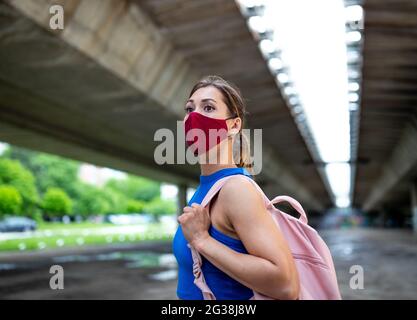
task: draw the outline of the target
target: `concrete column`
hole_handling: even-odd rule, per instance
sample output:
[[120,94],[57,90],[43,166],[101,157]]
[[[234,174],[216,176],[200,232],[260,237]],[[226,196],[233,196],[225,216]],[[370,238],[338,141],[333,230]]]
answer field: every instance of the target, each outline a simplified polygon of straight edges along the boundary
[[392,156],[387,160],[382,171],[383,173],[374,185],[369,195],[363,204],[363,209],[366,211],[373,209],[379,203],[383,202],[384,198],[401,180],[406,178],[409,173],[417,164],[417,127],[411,125],[405,128],[401,138],[392,152]]
[[411,203],[412,221],[413,229],[416,234],[417,234],[417,181],[414,181],[411,185]]
[[178,185],[178,194],[177,199],[178,207],[177,214],[178,216],[182,214],[183,211],[182,211],[185,206],[187,206],[187,186],[185,185]]
[[381,212],[381,226],[382,228],[386,228],[387,226],[388,217],[388,213],[386,208],[383,208]]

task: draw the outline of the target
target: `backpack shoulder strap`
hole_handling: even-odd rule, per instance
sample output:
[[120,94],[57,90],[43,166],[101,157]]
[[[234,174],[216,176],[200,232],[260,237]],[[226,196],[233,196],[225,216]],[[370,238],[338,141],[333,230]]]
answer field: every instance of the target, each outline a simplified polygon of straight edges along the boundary
[[213,185],[209,190],[201,202],[201,206],[206,207],[214,197],[220,190],[223,186],[233,175],[229,176],[227,176],[218,180]]
[[[193,267],[194,283],[201,291],[205,300],[215,300],[216,298],[211,290],[208,286],[205,280],[203,272],[201,267],[202,265],[202,258],[199,252],[193,247],[189,244],[187,244],[191,251],[193,262]],[[218,193],[228,179],[229,179],[233,176],[228,176],[217,180],[213,186],[212,186],[203,199],[200,206],[206,207],[217,193]]]
[[[218,180],[210,189],[207,193],[205,197],[203,199],[201,203],[201,206],[206,207],[210,202],[213,198],[220,190],[229,179],[236,176],[237,175],[230,175],[232,176],[227,176]],[[247,176],[243,175],[238,175],[244,177],[250,181],[260,193],[261,194],[266,205],[269,205],[270,201],[268,198],[256,182],[251,178]]]
[[[208,286],[206,282],[201,268],[202,264],[202,260],[201,256],[198,251],[193,248],[189,243],[188,245],[192,254],[193,261],[193,265],[194,283],[202,292],[203,296],[205,300],[215,300],[216,298],[211,290]],[[220,190],[228,180],[235,175],[233,175],[222,178],[215,182],[201,202],[201,206],[206,207],[210,202],[213,198]],[[257,189],[262,195],[266,205],[268,205],[270,201],[253,179],[249,178],[251,177],[243,176],[252,182]]]

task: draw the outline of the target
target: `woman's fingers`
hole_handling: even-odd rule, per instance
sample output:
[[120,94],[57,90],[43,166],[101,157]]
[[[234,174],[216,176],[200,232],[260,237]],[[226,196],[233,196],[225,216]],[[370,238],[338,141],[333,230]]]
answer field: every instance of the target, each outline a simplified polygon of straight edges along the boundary
[[202,208],[202,206],[198,204],[194,203],[190,206],[183,207],[185,208],[183,209],[184,211],[187,210],[191,210],[198,209]]
[[192,212],[194,209],[191,207],[187,206],[183,208],[183,212],[185,213],[186,212]]
[[194,202],[191,206],[187,206],[183,208],[183,214],[180,215],[177,219],[177,221],[181,224],[182,224],[189,219],[200,213],[200,212],[204,210],[204,207],[195,203]]
[[189,206],[184,207],[183,209],[183,213],[197,213],[199,212],[204,208],[200,206],[201,205],[195,204],[193,203],[191,207]]
[[181,214],[180,216],[178,216],[177,220],[179,223],[183,223],[187,220],[188,220],[191,215],[190,213],[185,213]]
[[179,217],[178,215],[177,221],[181,224],[183,223],[197,214],[202,210],[204,209],[204,208],[197,204],[193,203],[192,206],[193,207],[188,206],[184,207],[183,210],[183,215],[182,213]]
[[201,206],[202,205],[199,205],[195,203],[194,203],[190,206],[193,208],[199,209]]
[[193,203],[191,206],[187,206],[183,208],[183,213],[176,219],[181,226],[184,236],[189,243],[191,243],[195,240],[205,235],[208,231],[210,223],[210,219],[208,214],[205,208],[197,204]]

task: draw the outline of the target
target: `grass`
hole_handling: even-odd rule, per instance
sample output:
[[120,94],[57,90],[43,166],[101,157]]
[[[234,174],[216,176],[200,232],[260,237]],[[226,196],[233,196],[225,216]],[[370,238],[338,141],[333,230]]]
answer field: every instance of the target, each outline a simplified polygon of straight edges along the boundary
[[[172,240],[172,233],[168,232],[161,224],[156,223],[147,225],[145,230],[135,230],[134,226],[129,226],[124,231],[124,226],[109,224],[111,223],[94,223],[85,222],[81,223],[64,224],[62,223],[41,223],[36,233],[28,236],[23,234],[21,238],[0,240],[0,251],[18,251],[39,250],[66,247],[78,247],[86,245],[104,245],[126,243],[137,243],[145,241],[160,240]],[[118,233],[119,230],[124,232]]]
[[86,222],[72,223],[66,224],[59,222],[40,222],[42,223],[38,223],[38,230],[42,231],[43,230],[59,230],[68,229],[89,228],[101,228],[105,226],[112,227],[112,226],[116,227],[118,226],[110,223],[102,223]]

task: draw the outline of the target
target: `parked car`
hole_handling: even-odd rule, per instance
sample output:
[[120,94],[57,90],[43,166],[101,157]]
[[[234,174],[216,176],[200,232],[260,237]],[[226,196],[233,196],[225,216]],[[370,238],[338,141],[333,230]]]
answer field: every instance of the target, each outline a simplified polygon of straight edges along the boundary
[[0,232],[18,232],[31,231],[36,230],[37,226],[37,225],[36,221],[26,217],[8,217],[0,221]]

